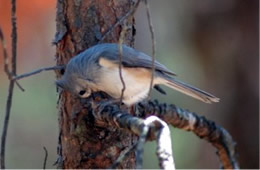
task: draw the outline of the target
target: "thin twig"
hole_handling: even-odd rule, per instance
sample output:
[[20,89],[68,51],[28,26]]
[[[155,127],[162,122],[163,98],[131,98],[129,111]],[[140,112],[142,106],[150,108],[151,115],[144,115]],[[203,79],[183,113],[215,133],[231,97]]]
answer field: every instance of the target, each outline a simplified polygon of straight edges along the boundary
[[19,89],[23,92],[26,90],[20,85],[18,81],[15,80],[15,83]]
[[[9,59],[7,51],[6,42],[4,38],[3,32],[1,26],[0,28],[0,38],[2,46],[3,51],[4,65],[4,70],[7,75],[9,80],[11,80],[13,76],[13,75],[9,68],[9,64],[8,57]],[[25,91],[21,85],[16,81],[15,82],[16,84],[21,91]]]
[[6,108],[4,121],[3,126],[1,140],[1,153],[0,157],[1,161],[1,169],[5,169],[5,148],[7,132],[8,128],[9,122],[10,113],[12,104],[12,99],[14,86],[14,82],[12,79],[9,83],[8,95],[7,97]]
[[130,16],[134,15],[134,14],[138,7],[141,1],[142,0],[137,0],[137,1],[133,7],[133,8],[129,10],[130,11],[126,13],[126,15],[121,18],[105,33],[99,42],[99,43],[103,42],[108,35],[120,24],[123,22],[125,22],[126,23],[122,24],[122,28],[119,39],[118,43],[119,55],[119,74],[122,85],[123,86],[121,90],[120,103],[122,103],[122,101],[124,93],[126,87],[125,83],[123,79],[122,72],[122,54],[123,56],[122,45],[124,40],[125,34],[127,30],[126,21]]
[[[11,33],[12,41],[12,75],[16,75],[16,71],[17,65],[16,67],[17,53],[17,34],[16,17],[16,0],[12,0],[12,10],[11,8],[12,12],[11,18],[12,26],[12,35]],[[16,81],[15,82],[20,90],[23,91],[25,91],[23,87]]]
[[133,7],[133,8],[130,9],[129,12],[128,12],[122,17],[112,26],[109,28],[107,32],[106,32],[98,43],[99,44],[103,42],[110,33],[112,33],[113,30],[120,24],[128,18],[128,17],[133,15],[137,9],[141,1],[142,0],[137,0],[137,1]]
[[155,64],[155,52],[156,54],[155,40],[154,31],[151,18],[150,10],[149,5],[147,0],[144,0],[144,1],[146,8],[146,12],[149,25],[149,29],[151,34],[152,44],[152,70],[151,79],[149,91],[148,95],[148,99],[150,98],[152,89],[153,87],[154,75],[155,67],[154,62]]
[[122,63],[123,51],[122,46],[125,36],[125,34],[127,30],[126,21],[122,26],[122,28],[119,39],[118,44],[119,54],[118,58],[119,56],[119,74],[122,85],[120,100],[120,103],[122,103],[123,97],[126,87],[125,82],[123,78],[122,71]]
[[[1,152],[0,156],[1,162],[1,169],[5,169],[5,148],[7,133],[9,122],[11,108],[12,104],[12,100],[14,85],[15,81],[10,79],[9,87],[8,91],[8,95],[6,105],[6,109],[3,127],[2,131],[1,142]],[[16,73],[16,57],[17,39],[16,20],[16,0],[12,0],[11,3],[11,11],[12,29],[12,34],[11,32],[12,38],[12,75],[15,75]],[[3,38],[3,35],[2,36]]]
[[60,65],[58,66],[44,67],[33,71],[31,72],[26,73],[13,77],[13,80],[18,80],[24,78],[40,73],[44,71],[59,70],[63,69],[65,67],[62,65]]
[[[122,83],[122,87],[123,86],[121,90],[120,103],[122,103],[122,101],[124,93],[126,87],[125,83],[123,79],[122,72],[122,45],[124,40],[126,29],[127,31],[126,23],[124,23],[122,27],[122,28],[119,39],[118,43],[119,55],[119,73],[120,79]],[[130,16],[134,15],[134,14],[138,7],[141,1],[142,0],[137,0],[137,1],[131,9],[121,18],[106,32],[98,43],[102,43],[105,39],[117,26],[123,22],[125,22]]]
[[133,152],[136,148],[138,143],[136,143],[132,145],[126,149],[122,152],[121,153],[120,155],[110,168],[107,169],[116,169],[116,168],[124,159],[124,158],[128,157],[129,154]]
[[48,156],[48,152],[46,148],[47,147],[43,147],[44,151],[45,151],[45,155],[43,165],[43,169],[46,169],[47,160]]
[[12,39],[12,74],[15,75],[16,75],[16,66],[17,50],[17,34],[16,17],[16,0],[12,0],[12,6],[11,10],[12,12],[11,17],[12,27],[12,31],[11,35]]

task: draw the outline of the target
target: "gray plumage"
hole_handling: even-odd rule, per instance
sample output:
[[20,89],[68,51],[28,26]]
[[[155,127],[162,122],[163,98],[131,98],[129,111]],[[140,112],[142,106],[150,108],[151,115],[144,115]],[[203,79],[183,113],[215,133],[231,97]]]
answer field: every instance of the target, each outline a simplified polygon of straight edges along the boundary
[[[112,97],[116,99],[119,99],[121,95],[122,83],[119,76],[119,55],[118,44],[107,43],[94,46],[73,57],[66,66],[65,72],[61,79],[57,81],[57,85],[74,94],[84,97],[88,97],[93,91],[104,91]],[[146,97],[148,93],[151,79],[152,58],[145,54],[123,44],[122,49],[122,74],[126,85],[126,89],[123,98],[123,103],[130,105],[138,102]],[[176,74],[168,69],[163,65],[156,61],[155,60],[154,66],[155,70],[154,79],[154,85],[159,92],[162,89],[157,85],[162,84],[188,95],[207,103],[218,102],[219,99],[208,93],[184,83],[174,78]]]

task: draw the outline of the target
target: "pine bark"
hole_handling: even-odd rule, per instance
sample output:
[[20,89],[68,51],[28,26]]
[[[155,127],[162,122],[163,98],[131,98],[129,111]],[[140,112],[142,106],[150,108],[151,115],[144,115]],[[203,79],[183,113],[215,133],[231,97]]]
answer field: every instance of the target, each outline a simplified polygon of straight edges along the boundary
[[[59,137],[58,152],[59,156],[58,161],[58,167],[63,168],[107,168],[111,166],[113,162],[117,159],[121,152],[132,144],[136,139],[136,137],[126,132],[109,127],[96,126],[95,120],[91,114],[91,108],[87,109],[83,108],[79,99],[66,92],[59,93],[58,103],[59,125],[60,132]],[[56,24],[57,30],[54,41],[56,48],[56,55],[57,65],[66,64],[72,57],[86,49],[98,43],[103,36],[121,17],[125,15],[134,4],[133,0],[57,0],[57,9]],[[128,29],[126,35],[124,43],[133,46],[135,33],[134,22],[134,18],[130,17],[127,21],[127,25]],[[131,153],[117,168],[135,168],[135,154]],[[122,26],[121,24],[108,35],[104,42],[118,42]],[[63,71],[57,73],[57,78],[61,77]]]

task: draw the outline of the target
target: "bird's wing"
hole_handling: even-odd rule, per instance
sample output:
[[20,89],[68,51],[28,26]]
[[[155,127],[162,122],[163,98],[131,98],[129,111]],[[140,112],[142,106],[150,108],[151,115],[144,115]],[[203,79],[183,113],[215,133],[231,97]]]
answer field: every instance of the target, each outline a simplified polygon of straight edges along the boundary
[[[138,67],[151,68],[153,67],[152,58],[149,56],[141,52],[139,52],[132,48],[124,45],[122,47],[123,54],[122,57],[122,65],[125,67]],[[105,64],[118,64],[120,60],[119,59],[118,44],[104,44],[103,51],[100,55],[99,58],[100,56],[99,60],[102,59],[108,63]],[[159,63],[159,62],[155,60],[154,65],[154,67],[156,71],[160,71],[169,75],[175,76],[176,74],[168,69],[163,65]],[[110,49],[114,48],[113,49],[113,50]]]

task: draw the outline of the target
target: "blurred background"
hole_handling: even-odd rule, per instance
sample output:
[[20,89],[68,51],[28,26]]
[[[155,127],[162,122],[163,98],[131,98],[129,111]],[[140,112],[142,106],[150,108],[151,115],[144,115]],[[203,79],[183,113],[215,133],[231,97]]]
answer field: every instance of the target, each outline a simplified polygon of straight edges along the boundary
[[[242,168],[259,168],[259,84],[258,27],[258,0],[214,0],[208,1],[198,0],[194,1],[182,0],[166,0],[162,1],[150,0],[153,24],[155,31],[157,52],[155,58],[178,74],[178,78],[215,95],[221,99],[220,103],[208,105],[166,88],[168,95],[164,96],[154,91],[152,96],[162,102],[173,103],[180,107],[185,108],[205,116],[209,119],[224,127],[232,136],[237,143],[238,158]],[[54,81],[56,76],[51,72],[46,72],[19,81],[27,91],[21,92],[16,86],[14,94],[7,141],[6,158],[8,168],[42,168],[44,156],[43,145],[47,148],[49,154],[47,168],[56,168],[52,165],[56,159],[56,150],[58,134],[57,111],[56,105],[57,97]],[[31,71],[40,67],[55,65],[55,46],[51,45],[55,32],[56,0],[33,0],[29,1],[17,0],[18,48],[18,74]],[[219,168],[219,162],[215,149],[208,143],[198,138],[190,132],[172,128],[173,151],[177,168]],[[135,47],[139,50],[151,54],[151,40],[144,6],[140,5],[136,14],[136,24],[137,34]],[[3,121],[8,85],[8,80],[3,71],[3,62],[2,49],[0,49],[0,127],[1,133]],[[0,24],[3,29],[10,56],[10,1],[2,1],[0,3]],[[155,143],[150,142],[145,145],[145,157],[144,168],[158,168],[158,163],[155,154]]]

